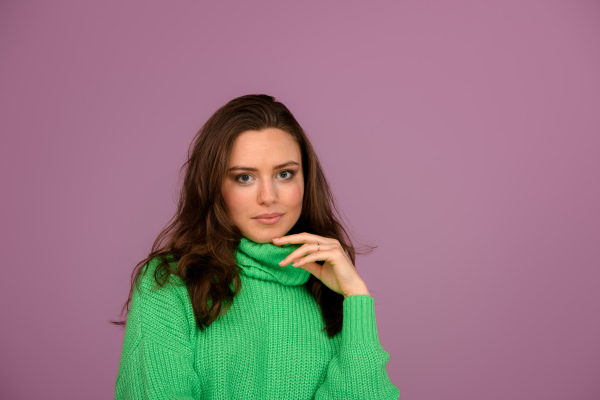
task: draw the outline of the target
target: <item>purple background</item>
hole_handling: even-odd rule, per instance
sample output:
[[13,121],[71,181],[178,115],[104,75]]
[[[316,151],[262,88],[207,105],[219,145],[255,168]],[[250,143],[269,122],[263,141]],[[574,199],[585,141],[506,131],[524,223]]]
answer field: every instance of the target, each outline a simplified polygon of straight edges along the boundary
[[596,1],[405,1],[371,2],[284,1],[230,2],[14,1],[0,4],[1,215],[2,237],[0,398],[108,399],[113,396],[123,331],[108,324],[126,299],[131,268],[148,254],[153,240],[174,212],[179,170],[193,136],[209,115],[231,98],[248,93],[270,93],[288,105],[312,140],[335,194],[358,240],[380,246],[372,255],[358,258],[357,266],[375,299],[381,342],[391,356],[387,371],[405,399],[574,399],[600,399],[600,211],[600,4]]

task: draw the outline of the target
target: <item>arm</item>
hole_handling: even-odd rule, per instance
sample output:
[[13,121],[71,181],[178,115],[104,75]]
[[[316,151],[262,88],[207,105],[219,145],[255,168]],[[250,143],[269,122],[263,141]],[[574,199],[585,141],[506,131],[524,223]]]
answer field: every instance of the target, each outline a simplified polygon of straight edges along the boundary
[[341,344],[338,352],[332,359],[328,367],[325,380],[317,390],[314,400],[337,399],[374,399],[378,400],[399,399],[400,393],[390,380],[386,371],[386,365],[389,359],[389,354],[380,346],[375,318],[374,299],[367,295],[353,295],[345,298],[343,302],[343,327],[341,333]]
[[152,260],[145,275],[141,279],[139,290],[135,288],[128,316],[118,374],[115,386],[115,399],[195,399],[200,397],[200,381],[193,367],[193,357],[194,315],[188,300],[187,289],[177,277],[171,275],[168,283],[162,287],[156,287],[153,268],[157,262]]

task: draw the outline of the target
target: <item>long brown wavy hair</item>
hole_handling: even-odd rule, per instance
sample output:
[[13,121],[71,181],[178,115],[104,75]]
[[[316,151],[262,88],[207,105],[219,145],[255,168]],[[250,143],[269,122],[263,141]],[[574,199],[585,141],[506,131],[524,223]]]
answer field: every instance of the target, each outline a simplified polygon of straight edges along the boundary
[[[188,150],[188,159],[181,169],[185,174],[176,213],[157,237],[148,256],[137,265],[132,272],[129,296],[121,312],[123,320],[110,322],[124,326],[134,290],[149,261],[156,257],[160,260],[154,274],[157,285],[163,286],[171,274],[178,276],[186,285],[199,329],[204,329],[212,324],[218,316],[226,312],[241,287],[239,271],[233,252],[243,236],[228,216],[221,190],[228,166],[229,158],[234,141],[239,134],[249,130],[259,131],[269,128],[277,128],[290,134],[300,147],[305,187],[301,215],[288,234],[307,232],[326,237],[337,239],[355,266],[355,254],[369,254],[375,246],[366,246],[366,251],[357,251],[341,221],[341,215],[314,150],[300,125],[286,106],[271,96],[261,94],[241,96],[232,100],[216,111],[198,131]],[[328,336],[332,337],[341,330],[343,321],[342,295],[331,290],[311,274],[306,286],[320,307]],[[169,266],[176,261],[177,268]]]

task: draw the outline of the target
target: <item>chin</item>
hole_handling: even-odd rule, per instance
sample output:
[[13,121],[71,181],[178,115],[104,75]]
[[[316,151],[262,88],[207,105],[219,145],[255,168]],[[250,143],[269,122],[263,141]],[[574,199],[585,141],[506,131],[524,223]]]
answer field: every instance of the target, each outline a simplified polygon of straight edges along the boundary
[[264,229],[261,231],[254,230],[250,231],[242,232],[244,236],[248,238],[257,243],[272,243],[272,239],[276,237],[280,237],[285,235],[288,230],[284,230],[280,228],[274,228],[272,229]]

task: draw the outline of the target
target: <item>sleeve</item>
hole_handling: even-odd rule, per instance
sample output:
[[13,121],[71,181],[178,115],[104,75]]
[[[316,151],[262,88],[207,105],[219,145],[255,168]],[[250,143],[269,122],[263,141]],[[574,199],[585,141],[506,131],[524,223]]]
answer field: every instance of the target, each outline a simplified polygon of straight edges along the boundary
[[325,380],[318,388],[314,400],[353,399],[369,399],[378,400],[399,399],[400,391],[390,380],[387,374],[386,365],[389,359],[389,354],[380,346],[375,318],[374,299],[367,295],[353,295],[343,300],[343,325],[341,333],[341,342],[338,352],[332,359],[328,367]]
[[194,350],[193,341],[195,322],[185,285],[175,276],[169,276],[169,282],[162,287],[156,285],[153,271],[149,268],[141,279],[140,286],[134,290],[127,320],[120,362],[115,387],[115,399],[194,399],[201,398],[199,377],[194,368]]

